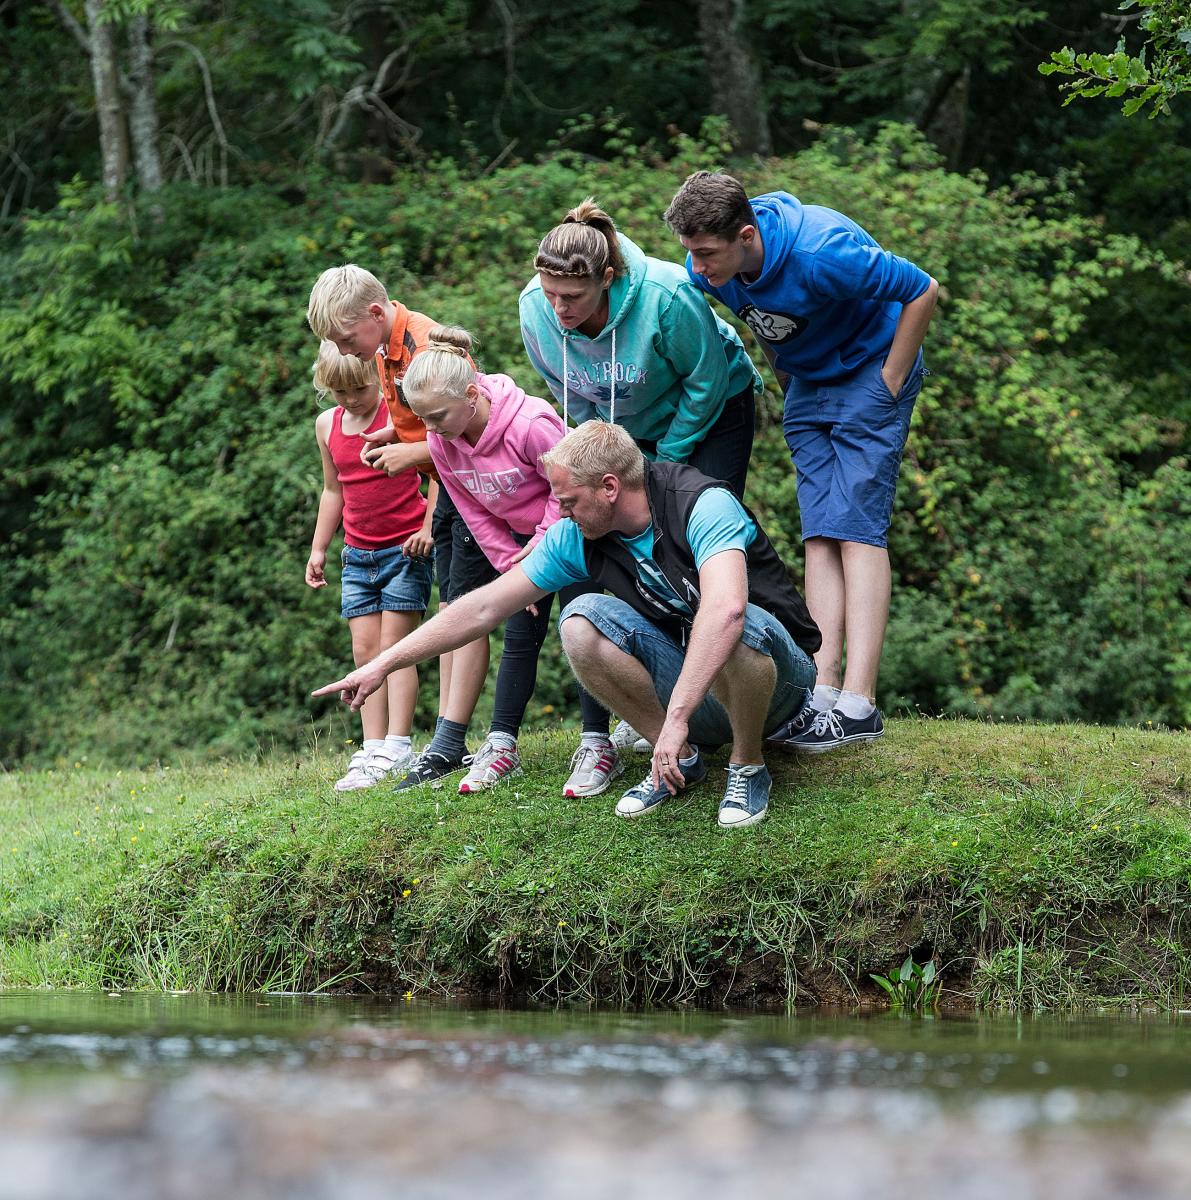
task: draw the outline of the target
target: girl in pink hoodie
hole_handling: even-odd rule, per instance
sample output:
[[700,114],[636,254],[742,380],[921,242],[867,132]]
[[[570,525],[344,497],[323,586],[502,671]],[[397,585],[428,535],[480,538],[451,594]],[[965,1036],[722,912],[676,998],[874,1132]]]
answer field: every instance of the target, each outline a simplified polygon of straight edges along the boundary
[[[472,535],[496,570],[503,573],[525,556],[558,517],[558,506],[538,458],[562,439],[566,429],[551,404],[525,393],[508,375],[478,373],[468,358],[474,340],[462,329],[440,326],[430,331],[426,348],[415,355],[403,379],[404,398],[428,428],[427,443],[437,473]],[[538,656],[549,626],[552,596],[508,619],[496,687],[490,733],[479,751],[470,757],[470,770],[458,786],[461,794],[483,790],[522,772],[517,735],[536,682]],[[608,735],[608,712],[580,687],[583,732],[562,794],[568,797],[599,795],[624,769]],[[581,583],[560,593],[563,604],[588,588]]]

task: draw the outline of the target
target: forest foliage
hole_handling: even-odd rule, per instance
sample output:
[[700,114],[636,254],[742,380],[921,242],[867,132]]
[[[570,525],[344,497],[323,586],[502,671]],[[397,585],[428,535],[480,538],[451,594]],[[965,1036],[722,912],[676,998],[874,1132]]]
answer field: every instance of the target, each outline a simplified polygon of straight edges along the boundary
[[[365,262],[406,302],[479,332],[486,369],[508,371],[534,390],[513,315],[538,237],[578,198],[593,192],[650,253],[675,254],[659,214],[687,171],[722,160],[724,145],[682,138],[667,161],[563,154],[480,173],[446,159],[406,172],[393,184],[344,187],[313,174],[301,188],[244,187],[228,192],[166,187],[134,223],[83,183],[67,186],[56,208],[29,218],[5,269],[16,284],[0,303],[0,371],[5,537],[0,583],[0,636],[6,678],[0,721],[18,755],[53,755],[68,725],[73,746],[97,753],[166,754],[181,746],[225,751],[302,742],[312,716],[307,690],[347,662],[347,635],[326,594],[306,590],[301,577],[319,489],[309,368],[316,347],[303,319],[308,285],[327,262]],[[894,523],[895,599],[880,696],[885,705],[1009,717],[1186,724],[1191,717],[1191,635],[1184,556],[1191,492],[1187,458],[1189,339],[1168,343],[1150,311],[1186,312],[1186,271],[1134,236],[1108,232],[1053,185],[1022,177],[1009,189],[946,170],[920,135],[891,124],[869,141],[835,130],[799,156],[745,169],[748,187],[780,186],[850,213],[888,246],[904,250],[939,278],[943,297],[929,343],[930,378],[917,407]],[[772,383],[765,399],[748,497],[789,562],[800,565],[794,490]],[[530,715],[568,710],[566,671],[551,655]]]

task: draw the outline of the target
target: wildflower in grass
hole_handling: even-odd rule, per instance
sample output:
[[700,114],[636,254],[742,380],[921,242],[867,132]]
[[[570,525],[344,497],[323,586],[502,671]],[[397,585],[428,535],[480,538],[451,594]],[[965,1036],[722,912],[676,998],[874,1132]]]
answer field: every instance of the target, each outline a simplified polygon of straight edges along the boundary
[[131,843],[135,843],[138,841],[138,837],[136,835],[132,835],[130,839]]
[[412,882],[413,886],[417,886],[421,884],[420,878],[415,878]]
[[1090,826],[1093,831],[1098,830],[1099,826],[1099,824],[1098,823],[1094,823]]
[[952,848],[953,847],[958,847],[959,844],[957,840],[953,840],[951,843]]
[[81,836],[81,833],[79,829],[75,829],[73,832],[73,836],[77,837]]
[[407,1001],[412,1000],[412,991],[406,991],[403,998]]
[[411,894],[411,889],[407,888],[402,891],[402,898],[408,898]]
[[74,769],[80,769],[81,767],[81,763],[76,761],[74,764]]
[[566,927],[568,923],[564,920],[558,920],[558,928],[562,928]]

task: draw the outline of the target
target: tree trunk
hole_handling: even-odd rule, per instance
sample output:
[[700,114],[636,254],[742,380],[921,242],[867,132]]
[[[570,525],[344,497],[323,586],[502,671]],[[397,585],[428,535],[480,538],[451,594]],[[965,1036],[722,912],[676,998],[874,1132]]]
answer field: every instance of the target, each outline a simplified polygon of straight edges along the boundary
[[142,14],[131,19],[129,26],[130,103],[128,124],[138,179],[142,191],[150,193],[160,190],[162,178],[152,52],[149,35],[149,18]]
[[715,109],[729,119],[736,134],[737,148],[747,153],[770,154],[772,149],[766,106],[761,87],[759,69],[749,46],[741,32],[744,0],[698,0],[698,22]]
[[959,168],[965,139],[969,100],[971,69],[966,64],[961,70],[951,72],[935,81],[935,85],[919,120],[919,128],[940,150],[948,167],[954,170]]
[[111,201],[116,199],[126,180],[129,160],[128,141],[120,92],[112,24],[103,20],[105,0],[84,0],[90,49],[90,56],[99,125],[103,183],[106,198]]

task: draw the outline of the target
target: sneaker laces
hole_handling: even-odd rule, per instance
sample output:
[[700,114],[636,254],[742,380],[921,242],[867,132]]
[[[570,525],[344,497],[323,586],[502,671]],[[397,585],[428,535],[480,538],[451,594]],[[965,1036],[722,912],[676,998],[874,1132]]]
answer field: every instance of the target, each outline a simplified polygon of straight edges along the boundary
[[625,794],[638,794],[642,796],[652,795],[657,789],[654,784],[653,779],[652,772],[647,772],[641,782],[628,790]]
[[585,766],[588,757],[598,757],[600,752],[596,747],[586,744],[580,744],[573,754],[570,761],[569,768],[572,774],[578,771],[581,767]]
[[812,735],[821,736],[829,732],[834,738],[844,738],[845,732],[839,717],[834,710],[824,710],[816,715],[811,728]]
[[749,777],[739,770],[728,767],[728,782],[721,805],[731,805],[747,809],[749,792]]
[[475,753],[463,756],[462,761],[465,765],[480,769],[487,768],[500,754],[505,752],[505,748],[496,746],[490,739],[486,739]]

